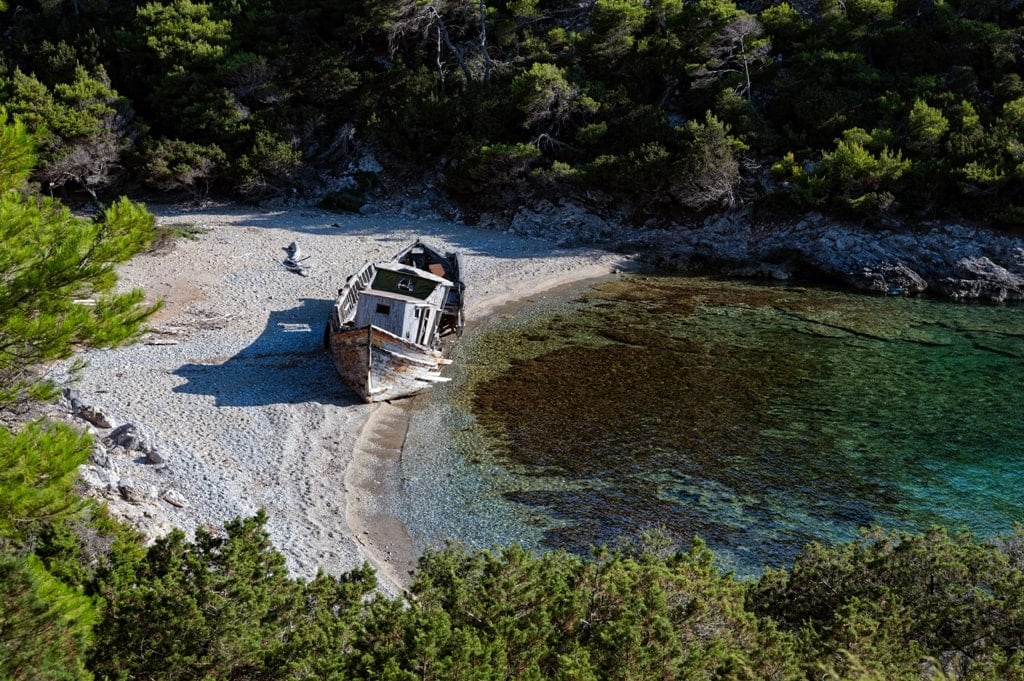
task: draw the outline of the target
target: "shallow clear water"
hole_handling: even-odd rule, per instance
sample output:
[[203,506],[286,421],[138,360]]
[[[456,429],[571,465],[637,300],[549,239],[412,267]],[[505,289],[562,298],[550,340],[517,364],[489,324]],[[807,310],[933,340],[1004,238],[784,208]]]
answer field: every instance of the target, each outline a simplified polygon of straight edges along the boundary
[[697,278],[617,278],[570,300],[541,302],[520,313],[494,316],[457,344],[450,382],[418,401],[403,459],[403,490],[391,504],[423,546],[451,539],[479,548],[516,542],[539,548],[561,547],[580,552],[659,526],[684,543],[695,533],[707,541],[727,568],[755,575],[764,565],[786,565],[808,541],[848,541],[865,525],[920,531],[936,524],[985,536],[1008,532],[1024,515],[1024,418],[1018,397],[1024,382],[1024,308],[966,305],[918,299],[880,298],[810,287],[775,286]]

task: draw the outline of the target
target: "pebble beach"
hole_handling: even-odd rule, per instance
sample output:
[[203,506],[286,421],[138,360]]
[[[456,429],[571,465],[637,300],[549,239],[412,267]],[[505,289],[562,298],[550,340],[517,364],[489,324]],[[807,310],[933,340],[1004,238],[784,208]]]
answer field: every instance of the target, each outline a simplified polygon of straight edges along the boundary
[[[72,381],[65,364],[54,368],[55,378],[76,391],[81,401],[109,416],[112,426],[133,423],[148,441],[153,457],[117,446],[98,453],[82,471],[86,493],[105,500],[111,511],[155,538],[176,527],[191,533],[202,526],[217,533],[226,521],[266,509],[270,538],[296,577],[312,578],[319,570],[338,575],[367,562],[377,570],[383,592],[400,593],[406,585],[419,555],[400,522],[380,510],[374,492],[387,487],[388,460],[399,457],[408,424],[402,403],[367,405],[341,384],[322,345],[324,322],[339,287],[362,262],[387,260],[418,237],[461,253],[467,290],[467,318],[471,324],[506,303],[524,300],[558,286],[605,276],[626,266],[622,255],[591,249],[560,248],[551,242],[439,220],[380,215],[344,215],[306,208],[264,210],[228,205],[193,208],[149,206],[160,225],[188,233],[137,257],[119,269],[120,287],[144,289],[148,302],[163,301],[140,342],[124,348],[80,353],[86,365]],[[288,246],[297,245],[301,273],[284,267]],[[111,431],[79,422],[102,438]],[[125,482],[140,491],[126,499]]]

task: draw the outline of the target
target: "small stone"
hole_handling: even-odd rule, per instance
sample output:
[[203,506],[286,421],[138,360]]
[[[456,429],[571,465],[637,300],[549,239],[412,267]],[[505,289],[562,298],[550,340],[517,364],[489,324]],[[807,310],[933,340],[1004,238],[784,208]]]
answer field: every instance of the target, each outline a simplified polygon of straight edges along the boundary
[[116,485],[122,498],[130,503],[137,504],[142,503],[145,499],[144,491],[130,478],[121,478]]
[[109,443],[128,448],[124,442],[137,435],[137,429],[135,425],[131,423],[126,423],[116,428],[105,438]]
[[187,501],[181,493],[173,489],[166,489],[160,496],[161,499],[174,506],[181,508],[188,506]]
[[110,468],[113,462],[112,461],[108,451],[98,440],[93,440],[92,447],[91,459],[93,463],[104,468]]
[[85,420],[98,428],[107,429],[113,427],[114,423],[107,415],[95,407],[88,405],[84,405],[74,413],[79,417]]
[[72,413],[74,413],[83,406],[80,393],[77,389],[68,388],[63,391],[64,397],[68,400]]
[[111,471],[102,467],[94,465],[81,465],[79,468],[79,473],[82,480],[86,485],[104,492],[112,490],[115,486],[114,475]]

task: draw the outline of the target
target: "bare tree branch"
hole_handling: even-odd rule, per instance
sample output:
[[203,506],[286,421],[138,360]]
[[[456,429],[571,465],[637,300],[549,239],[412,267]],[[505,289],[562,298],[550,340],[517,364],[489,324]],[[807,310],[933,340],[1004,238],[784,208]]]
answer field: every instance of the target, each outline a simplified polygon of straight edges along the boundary
[[489,83],[492,67],[492,62],[487,47],[487,40],[486,17],[487,11],[486,0],[479,0],[479,21],[480,25],[479,38],[479,42],[481,53],[484,59],[485,72],[484,75],[484,81]]
[[[466,82],[472,82],[472,77],[464,59],[462,50],[455,45],[452,41],[445,23],[442,17],[433,4],[428,5],[428,10],[432,15],[440,37],[451,52],[455,55],[458,65],[463,72]],[[440,64],[440,53],[438,59]]]
[[492,72],[494,63],[488,50],[487,19],[487,9],[486,0],[477,0],[476,4],[465,0],[434,0],[425,4],[409,0],[393,14],[388,36],[390,51],[395,54],[401,48],[407,36],[415,34],[420,35],[424,45],[429,41],[436,53],[435,61],[442,85],[446,78],[446,54],[451,54],[467,83],[478,79],[489,80]]
[[705,46],[704,53],[706,62],[693,72],[694,86],[699,88],[712,86],[729,73],[738,74],[742,77],[742,82],[736,89],[738,94],[749,99],[751,88],[751,66],[765,61],[771,53],[770,40],[759,39],[763,34],[763,28],[756,18],[747,14],[741,14],[715,34]]

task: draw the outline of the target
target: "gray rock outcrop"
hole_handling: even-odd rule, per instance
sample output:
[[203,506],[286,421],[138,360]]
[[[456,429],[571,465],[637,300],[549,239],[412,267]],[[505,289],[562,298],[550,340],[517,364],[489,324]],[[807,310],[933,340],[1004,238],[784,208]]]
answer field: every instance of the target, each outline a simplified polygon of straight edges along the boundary
[[134,504],[141,504],[145,502],[153,500],[156,496],[156,492],[151,486],[144,483],[140,483],[130,478],[121,478],[117,483],[117,489],[123,499],[128,502]]
[[120,446],[127,450],[143,452],[147,451],[150,447],[148,440],[135,424],[131,423],[125,423],[111,431],[104,439],[105,443],[110,446]]
[[701,226],[673,231],[657,230],[634,233],[617,245],[620,250],[634,250],[651,262],[682,270],[698,267],[738,276],[760,276],[782,279],[793,277],[838,282],[866,292],[881,294],[915,294],[927,292],[955,299],[1000,302],[1024,300],[1024,242],[1020,238],[987,230],[956,225],[931,225],[921,229],[872,229],[835,223],[820,216],[810,216],[793,223],[757,227],[746,213],[739,212],[725,217],[717,217]]
[[101,410],[95,406],[87,404],[83,401],[79,391],[70,388],[64,390],[64,396],[68,401],[71,414],[86,421],[97,428],[106,429],[114,427],[114,420]]
[[1024,278],[991,261],[987,256],[961,258],[955,263],[950,276],[937,279],[936,290],[953,299],[968,300],[984,299],[996,302],[1013,301],[1021,301],[1024,288]]
[[147,464],[165,464],[165,458],[157,449],[153,442],[152,438],[133,423],[125,423],[112,430],[103,440],[103,444],[109,447],[119,447],[125,450],[141,453],[144,457]]
[[733,276],[769,278],[779,280],[797,278],[840,283],[872,294],[909,295],[926,292],[955,299],[999,302],[1024,300],[1024,239],[988,229],[952,223],[929,223],[914,227],[900,226],[875,228],[846,224],[813,213],[791,221],[761,221],[746,208],[712,216],[698,224],[672,224],[665,219],[638,229],[625,216],[628,210],[623,208],[620,216],[602,215],[574,202],[555,203],[543,200],[534,206],[520,207],[508,215],[487,214],[480,217],[482,227],[500,228],[517,235],[543,237],[563,246],[596,245],[630,253],[653,265],[683,271],[712,271]]

